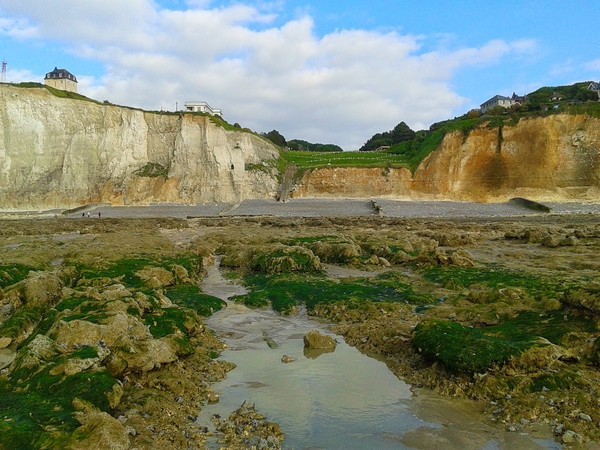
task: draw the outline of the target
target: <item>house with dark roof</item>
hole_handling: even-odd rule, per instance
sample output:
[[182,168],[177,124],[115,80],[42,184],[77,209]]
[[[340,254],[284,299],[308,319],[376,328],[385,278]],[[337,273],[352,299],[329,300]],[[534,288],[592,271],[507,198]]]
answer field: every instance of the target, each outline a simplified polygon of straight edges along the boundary
[[56,66],[55,69],[45,75],[44,82],[47,85],[57,89],[77,93],[77,80],[75,76],[65,69],[58,69]]
[[482,113],[484,113],[494,108],[499,106],[504,108],[508,108],[517,103],[519,103],[515,97],[519,98],[513,93],[513,98],[499,95],[494,96],[479,106]]

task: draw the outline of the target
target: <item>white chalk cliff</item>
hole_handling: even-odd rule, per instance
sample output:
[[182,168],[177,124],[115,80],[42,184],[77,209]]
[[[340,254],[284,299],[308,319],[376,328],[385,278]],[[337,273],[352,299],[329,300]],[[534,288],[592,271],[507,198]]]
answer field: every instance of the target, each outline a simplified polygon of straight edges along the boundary
[[234,203],[247,198],[269,198],[275,196],[278,187],[275,164],[279,152],[270,142],[252,133],[220,125],[207,116],[192,114],[164,114],[82,100],[56,97],[45,88],[23,88],[0,84],[0,208],[67,208],[90,203],[111,203],[116,205],[141,204],[166,202],[192,204],[216,202]]

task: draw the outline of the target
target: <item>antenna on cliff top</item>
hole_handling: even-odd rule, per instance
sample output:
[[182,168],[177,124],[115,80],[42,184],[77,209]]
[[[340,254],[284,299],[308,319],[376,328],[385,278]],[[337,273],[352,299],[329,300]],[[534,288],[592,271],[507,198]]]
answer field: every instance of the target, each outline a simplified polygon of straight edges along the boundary
[[7,82],[6,81],[6,74],[7,64],[6,60],[3,60],[2,63],[1,81],[3,83]]

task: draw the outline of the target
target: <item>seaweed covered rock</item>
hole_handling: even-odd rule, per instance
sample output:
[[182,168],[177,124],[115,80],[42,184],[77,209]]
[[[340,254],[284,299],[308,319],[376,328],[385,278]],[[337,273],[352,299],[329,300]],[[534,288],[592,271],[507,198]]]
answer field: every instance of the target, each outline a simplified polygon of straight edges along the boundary
[[460,267],[475,267],[473,255],[468,251],[464,249],[452,250],[447,250],[439,248],[436,248],[434,252],[436,258],[438,263],[442,265],[452,265]]
[[16,308],[25,305],[29,308],[49,308],[55,306],[61,298],[61,292],[64,287],[70,285],[76,276],[76,271],[71,267],[66,269],[52,272],[40,271],[30,271],[27,277],[7,289],[4,295],[6,297],[3,302],[12,304]]
[[338,241],[320,240],[309,245],[310,250],[322,261],[328,263],[351,263],[360,258],[362,252],[360,246],[350,241]]
[[296,272],[320,272],[322,269],[320,259],[310,250],[301,246],[281,246],[257,253],[251,257],[250,268],[257,272],[269,274]]
[[71,448],[89,449],[92,448],[99,449],[103,448],[115,450],[126,450],[131,447],[128,430],[118,421],[107,413],[99,410],[77,399],[74,402],[74,406],[80,410],[75,413],[75,417],[81,425],[77,430],[75,434],[78,443]]
[[316,330],[312,330],[304,336],[304,347],[308,349],[330,350],[335,349],[337,344],[335,340],[331,336],[325,335]]
[[153,289],[157,289],[173,285],[176,279],[176,275],[172,272],[161,267],[151,267],[149,266],[137,272],[136,274],[145,284],[147,286]]
[[440,362],[451,372],[472,374],[486,371],[496,365],[503,365],[512,357],[521,353],[522,348],[501,338],[487,335],[477,328],[465,327],[457,323],[441,320],[425,320],[415,328],[413,338],[413,347],[428,360]]
[[595,314],[600,314],[600,285],[594,284],[595,285],[582,286],[570,289],[565,292],[562,301],[568,305],[587,310],[592,312]]
[[110,347],[114,346],[116,342],[126,336],[137,341],[141,341],[153,338],[150,334],[142,322],[138,319],[125,313],[118,313],[105,318],[102,323],[95,323],[88,320],[81,319],[69,320],[60,320],[55,323],[47,334],[54,339],[58,344],[66,348],[74,348],[81,345],[94,346],[101,342]]

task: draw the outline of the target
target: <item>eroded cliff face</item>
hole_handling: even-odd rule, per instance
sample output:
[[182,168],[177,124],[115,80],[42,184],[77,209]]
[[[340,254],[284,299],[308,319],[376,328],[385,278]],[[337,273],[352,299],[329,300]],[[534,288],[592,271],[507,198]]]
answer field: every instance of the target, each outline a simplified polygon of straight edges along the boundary
[[[58,98],[43,88],[29,89],[0,84],[0,209],[33,209],[68,208],[91,203],[110,203],[116,205],[163,203],[195,204],[216,202],[235,203],[248,198],[271,198],[277,196],[278,184],[274,161],[278,158],[277,149],[269,142],[251,133],[225,130],[208,117],[188,114],[163,114],[78,100]],[[554,115],[543,118],[522,119],[517,125],[500,128],[479,127],[465,136],[459,132],[446,135],[440,147],[425,159],[412,175],[407,169],[365,169],[329,168],[305,172],[295,187],[291,197],[385,197],[407,199],[502,201],[519,195],[539,200],[600,200],[600,120],[586,116]],[[148,177],[144,170],[150,164],[160,165],[162,172]]]
[[294,193],[295,197],[329,195],[335,192],[341,197],[369,197],[384,196],[402,198],[477,201],[489,202],[502,201],[518,196],[547,201],[587,200],[600,201],[600,120],[589,116],[554,115],[543,118],[524,119],[514,126],[499,128],[480,127],[474,130],[466,137],[459,132],[446,135],[440,147],[423,161],[412,176],[409,171],[372,169],[323,169],[305,173]]
[[295,187],[292,197],[341,197],[354,198],[377,197],[411,197],[412,177],[410,170],[403,168],[398,169],[370,168],[357,169],[353,168],[326,168],[305,172],[300,182]]
[[[243,131],[229,131],[212,122],[209,117],[186,114],[179,115],[152,113],[116,106],[55,97],[45,89],[24,89],[2,84],[0,88],[0,208],[66,208],[89,203],[142,204],[157,202],[194,203],[224,202],[234,203],[244,199],[273,197],[277,191],[277,174],[270,163],[279,157],[275,146],[257,136]],[[162,166],[166,176],[141,176],[140,171],[150,163]]]

